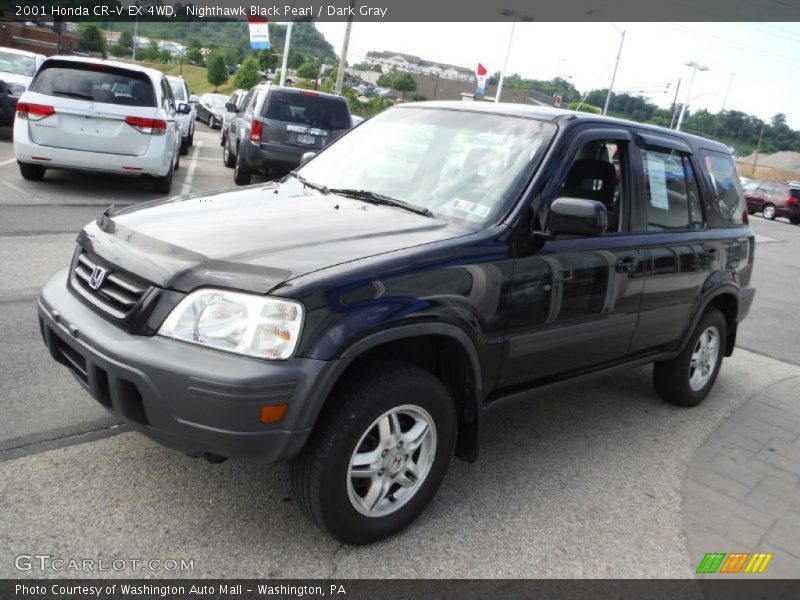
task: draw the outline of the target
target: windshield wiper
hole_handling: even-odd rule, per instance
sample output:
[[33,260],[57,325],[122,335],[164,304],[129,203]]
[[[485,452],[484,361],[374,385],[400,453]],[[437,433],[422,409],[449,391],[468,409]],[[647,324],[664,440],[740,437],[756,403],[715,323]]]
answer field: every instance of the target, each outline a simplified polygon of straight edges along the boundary
[[326,186],[312,182],[307,179],[296,171],[292,170],[289,174],[290,175],[299,181],[304,185],[320,192],[326,195],[331,191]]
[[336,194],[361,200],[372,204],[381,205],[394,206],[426,217],[435,218],[434,214],[427,208],[419,206],[378,193],[367,190],[344,188],[331,188],[328,192]]
[[79,93],[65,91],[61,91],[53,90],[53,94],[72,97],[89,100],[94,100],[94,97],[90,95]]

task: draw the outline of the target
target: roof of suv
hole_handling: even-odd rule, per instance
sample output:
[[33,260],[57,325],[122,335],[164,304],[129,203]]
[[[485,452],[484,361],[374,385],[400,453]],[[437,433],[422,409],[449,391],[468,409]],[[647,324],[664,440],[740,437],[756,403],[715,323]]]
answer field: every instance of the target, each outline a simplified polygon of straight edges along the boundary
[[409,107],[432,108],[478,112],[536,119],[554,122],[579,120],[583,122],[596,122],[630,126],[634,126],[661,134],[681,138],[690,142],[695,146],[701,146],[728,154],[732,153],[729,147],[710,139],[653,125],[645,124],[623,119],[564,109],[534,105],[510,103],[447,101],[446,101],[428,101],[396,105],[399,108]]
[[260,88],[271,89],[277,91],[282,91],[292,93],[310,93],[313,95],[339,100],[346,101],[344,97],[340,95],[302,88],[290,87],[286,87],[274,84],[270,82],[264,82],[256,85],[253,89]]
[[132,63],[108,60],[97,58],[62,55],[55,55],[47,58],[45,62],[56,60],[60,61],[102,65],[140,72],[148,75],[154,81],[158,81],[162,77],[163,73],[155,69],[145,67]]

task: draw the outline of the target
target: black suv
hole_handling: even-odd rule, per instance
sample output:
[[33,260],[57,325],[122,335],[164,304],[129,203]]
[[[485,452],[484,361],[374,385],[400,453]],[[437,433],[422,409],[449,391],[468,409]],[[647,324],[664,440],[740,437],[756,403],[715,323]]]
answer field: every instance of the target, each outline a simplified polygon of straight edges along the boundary
[[226,109],[233,116],[223,149],[223,160],[226,166],[235,167],[234,180],[237,185],[249,185],[254,173],[266,174],[276,177],[283,176],[300,165],[302,155],[308,152],[317,152],[332,142],[352,127],[351,116],[347,102],[343,97],[309,90],[276,86],[268,82],[252,88],[239,108],[235,103],[226,103]]
[[478,456],[480,425],[488,408],[569,382],[654,362],[655,391],[680,407],[698,405],[712,388],[724,357],[733,353],[737,327],[751,306],[754,241],[731,152],[716,142],[653,127],[593,115],[519,105],[467,103],[419,103],[395,107],[368,120],[282,180],[251,188],[109,210],[82,231],[72,263],[45,286],[39,300],[40,327],[53,358],[67,366],[95,399],[139,431],[168,446],[215,461],[229,457],[260,462],[291,460],[294,496],[301,509],[320,526],[347,543],[367,543],[392,534],[411,522],[434,496],[453,454],[470,462]]

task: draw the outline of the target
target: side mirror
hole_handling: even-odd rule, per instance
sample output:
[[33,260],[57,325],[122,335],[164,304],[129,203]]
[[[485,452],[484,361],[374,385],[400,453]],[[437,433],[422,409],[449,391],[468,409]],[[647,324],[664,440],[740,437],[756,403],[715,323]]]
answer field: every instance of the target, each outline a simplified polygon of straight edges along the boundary
[[608,217],[606,208],[602,203],[593,200],[565,197],[555,199],[550,207],[548,230],[551,235],[555,236],[563,234],[581,236],[596,236],[603,235],[606,231],[608,223]]
[[307,151],[302,154],[300,160],[300,165],[304,164],[313,158],[318,153],[311,151]]
[[230,113],[237,113],[239,112],[238,108],[235,103],[230,102],[226,102],[225,107],[226,111]]
[[180,114],[190,114],[191,110],[191,106],[186,103],[182,102],[178,104],[177,111]]
[[191,96],[190,94],[189,101],[190,103],[194,104],[198,103],[200,99],[199,98],[197,95],[192,94]]

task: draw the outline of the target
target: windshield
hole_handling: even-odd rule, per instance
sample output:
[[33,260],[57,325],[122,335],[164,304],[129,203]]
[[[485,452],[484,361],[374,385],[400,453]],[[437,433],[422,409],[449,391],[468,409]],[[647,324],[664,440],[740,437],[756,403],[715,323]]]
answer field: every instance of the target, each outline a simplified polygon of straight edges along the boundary
[[79,99],[96,102],[132,106],[156,107],[156,98],[151,81],[144,73],[100,64],[57,60],[51,59],[44,64],[32,84],[32,91],[47,95]]
[[173,95],[176,101],[181,102],[186,102],[187,98],[186,99],[185,88],[183,81],[177,80],[169,80],[170,86],[172,90]]
[[36,70],[36,65],[35,58],[33,57],[8,52],[0,51],[0,71],[20,75],[32,77]]
[[555,132],[554,124],[536,120],[466,111],[414,108],[397,108],[385,111],[362,124],[300,169],[299,173],[310,182],[332,189],[349,189],[364,190],[391,197],[431,211],[437,217],[479,228],[497,218],[520,193]]

